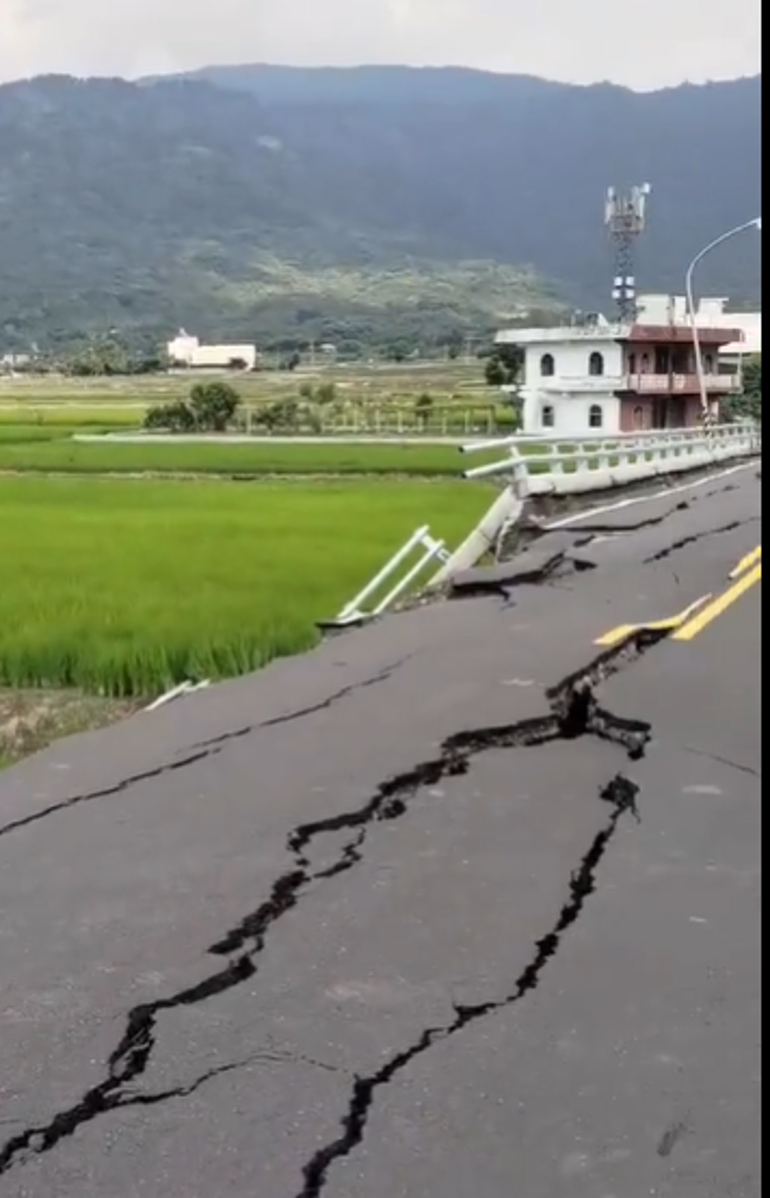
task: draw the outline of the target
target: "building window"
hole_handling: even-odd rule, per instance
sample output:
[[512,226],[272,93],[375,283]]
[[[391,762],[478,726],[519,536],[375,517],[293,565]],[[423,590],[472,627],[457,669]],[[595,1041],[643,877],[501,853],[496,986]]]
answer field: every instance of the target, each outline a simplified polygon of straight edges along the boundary
[[553,407],[549,405],[542,407],[541,416],[541,423],[543,428],[553,428],[555,425],[555,411]]
[[637,405],[633,411],[633,423],[634,429],[639,430],[643,429],[644,425],[644,411],[642,405]]
[[636,354],[632,352],[628,357],[628,372],[631,374],[635,374],[637,369]]
[[712,354],[706,354],[704,361],[704,368],[705,372],[709,374],[714,372],[714,360]]
[[540,366],[540,374],[544,377],[550,377],[554,375],[555,371],[555,364],[553,356],[548,352],[541,357]]
[[589,411],[589,427],[593,429],[598,429],[603,427],[603,410],[601,405],[595,404],[590,406]]
[[604,373],[604,359],[602,354],[596,351],[595,351],[590,354],[589,363],[589,375],[594,376],[602,376]]

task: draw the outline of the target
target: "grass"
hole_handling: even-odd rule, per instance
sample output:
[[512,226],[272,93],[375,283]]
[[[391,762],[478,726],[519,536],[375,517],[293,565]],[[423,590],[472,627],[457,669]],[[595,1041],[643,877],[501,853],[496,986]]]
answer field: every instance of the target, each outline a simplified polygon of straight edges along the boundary
[[147,404],[119,406],[99,404],[90,407],[83,405],[0,405],[0,439],[10,429],[17,427],[34,428],[52,435],[60,434],[67,435],[74,431],[83,431],[95,428],[118,431],[122,429],[141,427]]
[[465,463],[456,447],[436,445],[308,444],[264,443],[227,445],[214,443],[136,444],[76,442],[63,438],[46,438],[17,435],[7,439],[0,434],[0,471],[25,473],[40,472],[75,474],[123,474],[156,473],[207,474],[224,476],[293,475],[396,474],[421,476],[440,475],[458,477]]
[[489,490],[456,482],[433,484],[378,481],[317,484],[285,482],[254,487],[219,486],[190,482],[49,478],[0,478],[0,555],[4,569],[0,594],[0,687],[68,687],[115,696],[156,694],[184,678],[218,678],[258,668],[275,657],[305,650],[316,641],[315,620],[333,617],[420,523],[430,523],[433,532],[455,545],[489,504]]

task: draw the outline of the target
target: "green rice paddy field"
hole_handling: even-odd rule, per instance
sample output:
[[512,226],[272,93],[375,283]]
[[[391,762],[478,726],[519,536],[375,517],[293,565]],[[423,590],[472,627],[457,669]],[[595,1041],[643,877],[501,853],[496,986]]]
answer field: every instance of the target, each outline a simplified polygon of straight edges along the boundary
[[85,475],[108,474],[182,474],[259,477],[266,475],[401,475],[458,477],[465,463],[455,446],[398,444],[321,444],[259,443],[251,444],[192,443],[147,444],[73,441],[69,434],[65,437],[49,437],[47,429],[23,431],[19,425],[0,430],[0,473],[39,473]]
[[[3,704],[9,695],[48,693],[150,697],[183,679],[218,678],[254,669],[275,657],[304,650],[317,640],[315,621],[333,617],[418,525],[426,523],[453,547],[490,503],[491,487],[458,478],[464,463],[455,446],[428,444],[128,444],[75,442],[72,434],[137,429],[148,404],[186,393],[188,381],[164,380],[125,384],[0,380],[0,757],[3,751]],[[376,372],[340,382],[340,390],[412,411],[418,388],[429,387],[438,399],[469,404],[485,399],[474,369],[439,373]],[[298,384],[281,375],[251,381],[243,394],[246,403],[270,401]]]
[[[315,620],[333,617],[418,525],[424,523],[454,546],[490,503],[489,487],[447,480],[430,483],[401,479],[265,481],[258,486],[195,481],[4,475],[0,480],[0,687],[71,688],[108,695],[154,695],[183,678],[217,678],[255,669],[275,657],[307,649],[317,639]],[[23,443],[27,460],[36,443]],[[58,448],[56,441],[41,444],[40,449]],[[147,448],[138,447],[148,470]]]

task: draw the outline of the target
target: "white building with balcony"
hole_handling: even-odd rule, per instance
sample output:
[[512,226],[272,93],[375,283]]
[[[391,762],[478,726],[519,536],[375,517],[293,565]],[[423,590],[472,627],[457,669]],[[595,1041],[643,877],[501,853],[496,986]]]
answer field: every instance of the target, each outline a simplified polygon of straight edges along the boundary
[[[520,386],[515,389],[522,408],[524,433],[554,432],[572,436],[604,430],[610,434],[626,431],[694,426],[701,420],[700,388],[696,369],[693,333],[682,298],[651,294],[639,297],[637,318],[630,324],[612,324],[600,315],[586,316],[565,327],[500,330],[495,343],[519,346],[523,350],[524,368]],[[744,343],[744,331],[735,324],[713,324],[702,318],[711,310],[702,306],[696,322],[702,352],[705,386],[711,409],[717,413],[720,399],[741,390],[740,374],[720,374],[719,351],[724,346]]]

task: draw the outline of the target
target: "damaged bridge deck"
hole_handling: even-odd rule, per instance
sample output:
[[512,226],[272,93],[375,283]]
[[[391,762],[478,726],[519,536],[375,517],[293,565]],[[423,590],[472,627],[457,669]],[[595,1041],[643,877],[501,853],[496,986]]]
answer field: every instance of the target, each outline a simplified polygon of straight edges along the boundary
[[61,743],[0,777],[0,1196],[12,1198],[559,1198],[755,1198],[759,1193],[759,890],[761,482],[750,467],[541,531],[510,563],[460,579],[449,602],[408,612],[328,642],[317,651],[102,731]]

